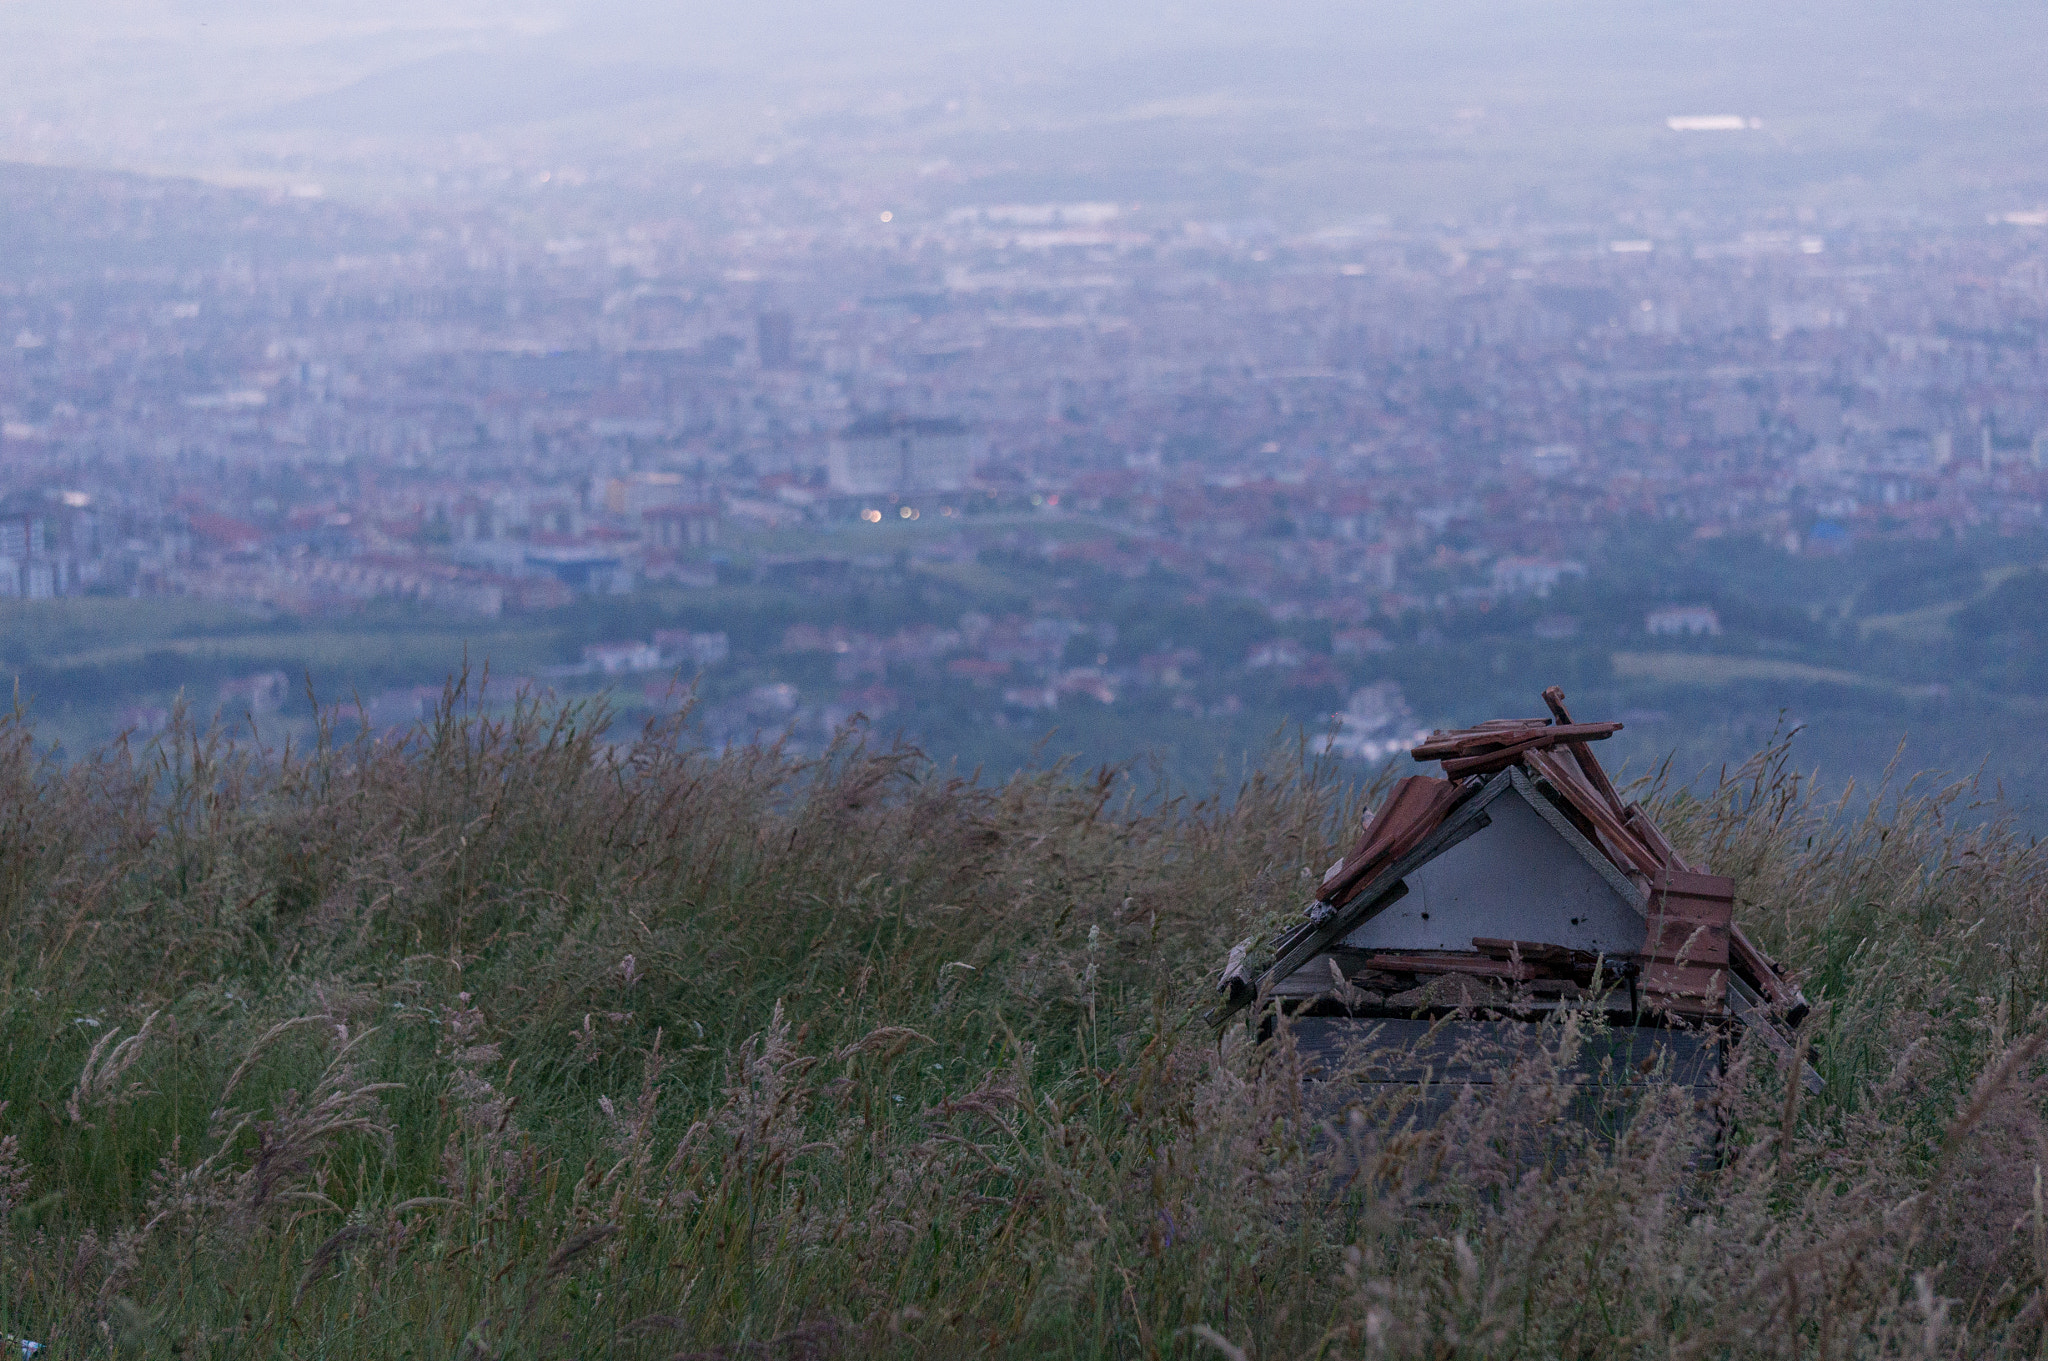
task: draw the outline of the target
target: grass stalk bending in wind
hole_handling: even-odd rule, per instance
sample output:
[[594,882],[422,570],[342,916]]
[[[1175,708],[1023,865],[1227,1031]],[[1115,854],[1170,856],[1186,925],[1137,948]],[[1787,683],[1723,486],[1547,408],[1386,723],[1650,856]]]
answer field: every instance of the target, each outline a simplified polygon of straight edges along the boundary
[[17,719],[0,743],[0,1329],[69,1356],[422,1358],[959,1356],[1548,1357],[2038,1354],[2048,1342],[2042,1043],[2048,960],[2042,854],[1993,820],[1958,822],[1963,786],[1819,807],[1776,748],[1705,796],[1666,799],[1662,814],[1687,853],[1737,877],[1743,922],[1809,980],[1811,1052],[1829,1087],[1807,1098],[1767,1052],[1738,1051],[1724,1094],[1725,1156],[1702,1162],[1697,1111],[1655,1086],[1618,1138],[1555,1123],[1580,1021],[1434,1127],[1305,1104],[1289,1047],[1215,1038],[1199,1019],[1207,975],[1231,943],[1292,914],[1357,817],[1362,792],[1289,758],[1219,799],[1132,801],[1128,781],[1045,772],[978,787],[854,736],[809,762],[768,750],[691,753],[667,727],[615,745],[596,711],[474,716],[459,691],[405,742],[323,742],[280,759],[182,724],[148,747],[52,766]]

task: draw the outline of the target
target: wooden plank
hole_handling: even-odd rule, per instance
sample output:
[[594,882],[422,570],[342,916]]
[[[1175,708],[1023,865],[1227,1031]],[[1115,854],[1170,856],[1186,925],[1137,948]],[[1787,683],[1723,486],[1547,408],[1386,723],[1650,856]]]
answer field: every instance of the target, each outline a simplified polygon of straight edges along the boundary
[[1531,981],[1542,975],[1530,964],[1478,955],[1408,955],[1374,954],[1365,961],[1365,967],[1373,971],[1396,974],[1466,975],[1512,981]]
[[1476,752],[1472,755],[1442,758],[1442,767],[1447,777],[1457,778],[1472,775],[1492,774],[1518,762],[1525,754],[1565,744],[1564,740],[1556,735],[1556,730],[1541,730],[1497,750]]
[[1583,987],[1600,983],[1602,974],[1610,984],[1640,969],[1638,962],[1628,958],[1617,958],[1548,943],[1482,938],[1473,938],[1474,949],[1482,954],[1499,959],[1515,959],[1535,969],[1539,978],[1573,981]]
[[[1625,805],[1592,751],[1581,743],[1572,746],[1571,752],[1575,761],[1591,787],[1625,823]],[[1558,723],[1570,724],[1572,719],[1564,703],[1565,697],[1561,687],[1552,686],[1543,691],[1543,698]]]
[[1654,1006],[1697,1014],[1720,1014],[1725,1011],[1734,885],[1728,877],[1667,869],[1656,876],[1648,909],[1641,986]]
[[1666,868],[1652,853],[1627,832],[1598,795],[1586,786],[1581,778],[1553,753],[1537,751],[1529,754],[1528,761],[1564,797],[1596,826],[1616,863],[1625,870],[1633,868],[1652,878]]
[[1333,906],[1342,905],[1378,866],[1405,853],[1441,821],[1451,807],[1471,792],[1458,785],[1424,776],[1411,776],[1400,780],[1361,834],[1360,840],[1346,857],[1335,876],[1322,886],[1317,898]]
[[1539,769],[1553,777],[1553,784],[1573,805],[1599,828],[1604,842],[1611,847],[1625,869],[1632,869],[1652,878],[1664,868],[1662,862],[1615,818],[1603,798],[1588,785],[1581,774],[1552,752],[1538,757]]
[[[1588,785],[1618,817],[1622,825],[1643,847],[1668,867],[1683,870],[1690,868],[1655,823],[1639,806],[1625,804],[1597,759],[1583,743],[1573,743],[1568,748]],[[1569,724],[1573,721],[1564,701],[1565,697],[1561,687],[1551,686],[1542,694],[1558,725]]]
[[1248,954],[1255,938],[1245,938],[1230,951],[1220,977],[1220,990],[1234,1001],[1249,994],[1252,982],[1248,961]]
[[1478,753],[1493,752],[1541,734],[1545,728],[1503,730],[1497,733],[1477,734],[1458,734],[1445,739],[1428,741],[1411,749],[1411,757],[1418,761],[1451,759]]
[[1569,725],[1542,724],[1529,727],[1479,731],[1466,730],[1432,737],[1410,751],[1416,760],[1439,759],[1446,756],[1459,756],[1539,738],[1546,739],[1552,743],[1574,740],[1602,740],[1623,729],[1618,721]]
[[1568,799],[1562,799],[1560,803],[1559,810],[1567,820],[1591,846],[1598,848],[1601,842],[1600,832],[1591,819],[1586,816],[1575,803]]
[[1727,924],[1695,920],[1653,911],[1642,952],[1646,959],[1674,963],[1703,964],[1718,968],[1728,968],[1729,928]]
[[1525,962],[1538,965],[1553,964],[1570,966],[1576,964],[1582,955],[1589,966],[1593,957],[1588,953],[1553,944],[1505,939],[1475,937],[1472,943],[1475,950],[1482,954],[1499,959],[1519,958]]
[[1550,745],[1539,738],[1529,738],[1493,752],[1463,757],[1446,758],[1442,760],[1442,769],[1447,777],[1455,778],[1471,775],[1488,775],[1497,773],[1519,762],[1522,756]]
[[1715,901],[1732,904],[1734,893],[1734,881],[1729,877],[1685,869],[1672,868],[1660,876],[1659,890],[1675,897]]
[[1655,879],[1650,901],[1643,954],[1647,960],[1724,969],[1728,967],[1732,927],[1733,881],[1725,877],[1667,870]]
[[1625,810],[1624,825],[1650,849],[1662,857],[1667,865],[1674,870],[1688,871],[1693,868],[1680,855],[1658,826],[1639,805],[1629,805]]
[[1725,1011],[1726,970],[1647,961],[1642,967],[1639,983],[1652,1007],[1705,1015],[1720,1014]]
[[1783,1009],[1790,1020],[1804,1015],[1809,1006],[1800,989],[1787,978],[1782,967],[1752,943],[1738,926],[1731,926],[1731,964],[1754,987],[1773,1004]]
[[[1731,976],[1728,988],[1728,1003],[1735,1016],[1747,1029],[1756,1034],[1785,1061],[1791,1062],[1797,1054],[1793,1036],[1780,1029],[1781,1021],[1769,1012],[1763,999],[1737,976]],[[1800,1069],[1801,1082],[1808,1094],[1819,1095],[1825,1088],[1825,1080],[1808,1064],[1802,1063]]]

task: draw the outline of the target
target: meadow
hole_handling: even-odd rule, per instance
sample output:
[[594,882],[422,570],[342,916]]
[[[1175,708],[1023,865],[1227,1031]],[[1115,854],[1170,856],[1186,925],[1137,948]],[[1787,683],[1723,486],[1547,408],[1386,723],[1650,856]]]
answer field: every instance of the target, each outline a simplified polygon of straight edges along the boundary
[[2048,917],[2042,854],[1964,786],[1910,782],[1822,801],[1782,745],[1702,789],[1647,790],[1684,853],[1736,878],[1743,925],[1802,974],[1817,1008],[1800,1039],[1828,1087],[1808,1097],[1769,1052],[1738,1047],[1721,1100],[1728,1134],[1719,1159],[1698,1157],[1695,1115],[1654,1089],[1618,1138],[1554,1120],[1580,1020],[1555,1025],[1551,1049],[1434,1127],[1305,1104],[1290,1048],[1205,1024],[1214,967],[1232,944],[1295,915],[1372,793],[1290,749],[1221,788],[1182,794],[1063,766],[978,785],[853,730],[820,759],[749,747],[709,756],[679,740],[681,719],[621,734],[597,706],[475,716],[457,684],[440,712],[402,740],[317,739],[280,757],[182,721],[155,740],[53,763],[19,714],[0,738],[0,1334],[37,1340],[51,1357],[1439,1357],[2039,1356],[2048,1346],[2048,1213],[2043,1203]]

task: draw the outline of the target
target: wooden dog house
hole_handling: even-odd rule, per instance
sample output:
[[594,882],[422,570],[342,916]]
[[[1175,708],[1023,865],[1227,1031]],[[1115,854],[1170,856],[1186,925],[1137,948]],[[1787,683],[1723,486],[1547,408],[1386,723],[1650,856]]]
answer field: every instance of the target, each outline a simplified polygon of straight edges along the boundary
[[[1244,1009],[1292,1017],[1304,1047],[1335,1051],[1366,1022],[1412,1022],[1430,1015],[1487,1015],[1489,1024],[1536,1021],[1562,1007],[1599,1007],[1611,1026],[1670,1031],[1656,1043],[1687,1055],[1692,1086],[1706,1082],[1696,1058],[1739,1027],[1752,1029],[1783,1055],[1808,1005],[1791,978],[1733,923],[1734,883],[1684,860],[1642,807],[1622,800],[1589,746],[1621,729],[1620,723],[1575,723],[1554,687],[1545,693],[1549,718],[1499,721],[1432,734],[1411,755],[1441,764],[1442,776],[1404,777],[1366,820],[1353,847],[1327,871],[1303,921],[1270,941],[1268,962],[1254,972],[1251,940],[1234,949],[1221,974],[1219,1024]],[[1445,1001],[1443,981],[1455,979],[1455,1002]],[[1804,1067],[1801,1079],[1817,1090],[1820,1078]]]

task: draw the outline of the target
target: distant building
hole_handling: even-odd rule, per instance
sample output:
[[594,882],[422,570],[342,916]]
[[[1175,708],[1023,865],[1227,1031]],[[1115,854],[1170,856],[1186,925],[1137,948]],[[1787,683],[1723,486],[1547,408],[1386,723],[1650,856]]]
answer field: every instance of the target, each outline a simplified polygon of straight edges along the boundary
[[46,551],[46,534],[44,522],[39,518],[27,516],[10,516],[0,522],[0,554],[19,560],[31,554],[40,555]]
[[719,664],[729,659],[731,650],[729,636],[723,632],[695,632],[687,630],[657,630],[653,635],[653,642],[663,661],[692,664],[701,667]]
[[1554,443],[1533,448],[1521,453],[1520,461],[1528,471],[1539,477],[1550,478],[1568,475],[1577,470],[1581,460],[1578,447],[1569,443]]
[[754,687],[749,693],[746,700],[746,710],[750,717],[763,718],[784,716],[794,712],[798,705],[799,693],[795,686],[786,682],[772,682]]
[[719,512],[716,506],[700,504],[675,504],[659,506],[642,512],[641,518],[648,541],[658,547],[670,549],[702,548],[716,544],[718,540]]
[[1646,617],[1646,631],[1653,636],[1719,636],[1723,631],[1716,609],[1705,605],[1663,607],[1649,612]]
[[1545,597],[1566,577],[1582,577],[1587,573],[1584,565],[1574,561],[1562,561],[1534,557],[1508,556],[1496,561],[1492,569],[1493,586],[1498,591],[1514,594],[1532,594],[1540,598]]
[[616,675],[660,669],[663,658],[653,643],[628,641],[587,645],[581,650],[584,662],[607,675]]
[[756,319],[758,356],[761,368],[765,370],[785,370],[793,367],[793,319],[787,311],[768,311],[760,314]]
[[605,508],[615,514],[631,517],[641,516],[654,509],[678,505],[688,500],[681,474],[661,471],[641,471],[607,481],[604,491]]
[[1831,520],[1823,520],[1817,522],[1808,530],[1802,551],[1809,556],[1833,556],[1847,552],[1851,546],[1852,540],[1849,531],[1841,524]]
[[1003,692],[1003,702],[1009,706],[1031,710],[1058,708],[1059,690],[1051,685],[1006,688]]
[[222,682],[219,691],[219,699],[222,706],[230,709],[240,707],[253,714],[275,713],[282,708],[289,686],[289,679],[283,671],[272,670]]
[[1252,646],[1248,651],[1245,665],[1251,669],[1274,668],[1288,669],[1303,666],[1309,658],[1306,650],[1297,642],[1287,639],[1276,639]]
[[549,573],[571,590],[589,593],[621,592],[632,589],[632,577],[617,551],[593,545],[569,544],[565,545],[532,545],[525,550],[524,559],[527,569]]
[[1344,710],[1333,716],[1335,726],[1323,750],[1352,759],[1376,763],[1406,752],[1428,736],[1416,719],[1397,682],[1383,681],[1353,691]]
[[1354,627],[1335,632],[1332,636],[1332,651],[1337,656],[1357,657],[1394,650],[1392,645],[1379,630],[1368,627]]
[[442,689],[436,686],[422,685],[381,691],[358,710],[361,721],[368,727],[379,730],[403,729],[416,723],[434,711],[442,698]]
[[828,455],[828,484],[834,493],[845,495],[878,495],[960,491],[966,487],[973,472],[973,442],[968,428],[959,420],[884,414],[862,417],[835,437]]

